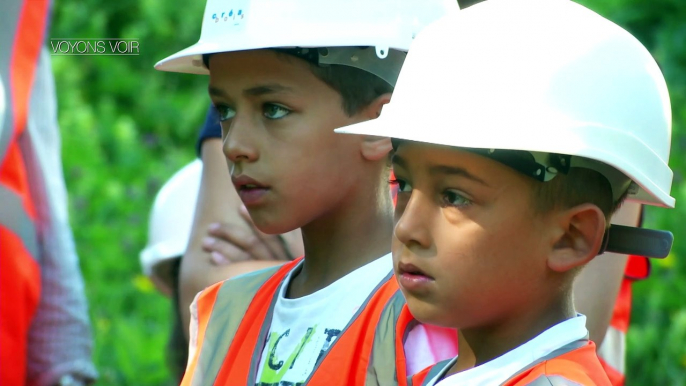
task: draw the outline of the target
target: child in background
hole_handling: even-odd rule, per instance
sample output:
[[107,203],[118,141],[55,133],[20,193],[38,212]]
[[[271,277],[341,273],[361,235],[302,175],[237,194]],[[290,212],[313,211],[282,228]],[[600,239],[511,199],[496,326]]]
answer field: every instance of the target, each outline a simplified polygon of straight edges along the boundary
[[493,385],[556,384],[609,385],[585,326],[585,316],[576,313],[572,299],[572,282],[584,265],[606,249],[627,253],[638,247],[654,257],[666,256],[672,238],[638,229],[609,228],[609,218],[626,197],[649,204],[672,207],[675,200],[668,195],[673,174],[667,165],[671,127],[669,99],[664,79],[648,51],[626,31],[581,6],[567,0],[491,0],[449,16],[427,28],[412,45],[393,99],[381,119],[336,131],[395,138],[393,165],[399,188],[393,255],[396,274],[412,314],[420,321],[459,329],[460,356],[432,367],[412,378],[412,385]]
[[140,260],[143,272],[149,277],[159,291],[172,299],[172,318],[173,322],[168,345],[168,360],[173,376],[181,381],[187,360],[187,352],[188,346],[183,334],[185,329],[181,321],[178,305],[178,273],[181,257],[186,249],[189,238],[193,216],[202,169],[202,161],[195,160],[174,174],[161,188],[156,197],[151,211],[148,232],[148,242],[144,250],[140,254]]
[[[151,211],[148,232],[148,242],[145,248],[140,254],[140,260],[143,272],[163,295],[171,298],[173,307],[172,314],[173,322],[168,344],[168,361],[173,375],[180,384],[188,359],[188,343],[185,337],[188,329],[182,321],[182,314],[179,306],[180,288],[180,273],[181,257],[187,249],[203,171],[203,161],[195,160],[178,171],[165,183],[157,194]],[[225,274],[233,273],[237,275],[247,270],[258,270],[260,263],[253,260],[240,264],[234,264],[231,270],[224,270]],[[250,225],[248,217],[244,228],[249,229]]]

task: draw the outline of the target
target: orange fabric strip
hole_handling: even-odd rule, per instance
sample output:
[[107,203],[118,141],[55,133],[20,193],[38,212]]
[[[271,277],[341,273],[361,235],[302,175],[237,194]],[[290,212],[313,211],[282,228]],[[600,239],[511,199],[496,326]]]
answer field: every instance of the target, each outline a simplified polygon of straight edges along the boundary
[[624,386],[625,380],[625,375],[621,373],[608,364],[601,358],[599,358],[602,365],[610,381],[613,386]]
[[194,352],[182,381],[181,386],[191,386],[197,364],[197,363],[204,341],[205,332],[220,288],[223,282],[219,282],[205,289],[197,299],[197,318],[198,322],[196,339],[197,339],[195,352]]
[[39,302],[41,281],[39,267],[23,245],[22,241],[11,231],[0,225],[0,385],[21,385],[25,384],[28,330]]
[[612,386],[596,354],[596,347],[594,343],[590,341],[584,347],[571,351],[549,360],[543,362],[513,377],[504,383],[503,386],[520,386],[527,385],[544,375],[553,376],[558,376],[583,385]]

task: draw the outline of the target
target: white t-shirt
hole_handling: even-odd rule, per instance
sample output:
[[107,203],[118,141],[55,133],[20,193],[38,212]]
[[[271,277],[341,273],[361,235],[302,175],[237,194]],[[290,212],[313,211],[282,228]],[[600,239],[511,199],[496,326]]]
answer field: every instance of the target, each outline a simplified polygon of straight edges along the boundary
[[455,363],[456,358],[446,364],[440,373],[428,382],[427,386],[483,386],[500,385],[539,359],[562,347],[578,340],[584,339],[589,335],[586,326],[586,317],[578,313],[576,317],[566,320],[548,329],[524,344],[492,360],[474,368],[460,372],[439,380]]
[[273,317],[264,347],[258,369],[256,385],[299,385],[306,381],[318,360],[331,345],[377,286],[388,276],[392,269],[392,260],[389,254],[361,267],[315,293],[295,299],[286,298],[285,293],[293,273],[300,269],[299,265],[289,273],[280,289],[274,308]]

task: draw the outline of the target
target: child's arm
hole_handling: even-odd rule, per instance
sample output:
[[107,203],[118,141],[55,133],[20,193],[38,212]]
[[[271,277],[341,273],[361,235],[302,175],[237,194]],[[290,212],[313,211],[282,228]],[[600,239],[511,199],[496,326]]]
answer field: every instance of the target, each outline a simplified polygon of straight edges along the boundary
[[[575,282],[574,293],[574,300],[577,311],[587,316],[587,327],[589,331],[591,340],[595,341],[597,348],[601,345],[610,322],[623,277],[627,261],[627,256],[613,253],[604,253],[588,263]],[[616,212],[612,219],[612,223],[621,225],[638,226],[640,215],[641,205],[633,202],[627,202]]]

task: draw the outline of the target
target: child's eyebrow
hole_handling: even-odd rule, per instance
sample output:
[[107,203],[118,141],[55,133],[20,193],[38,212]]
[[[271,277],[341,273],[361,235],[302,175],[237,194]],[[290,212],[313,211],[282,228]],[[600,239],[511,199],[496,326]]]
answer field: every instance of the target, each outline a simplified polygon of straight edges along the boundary
[[[293,92],[292,88],[274,83],[276,84],[270,84],[260,85],[243,90],[243,94],[249,96],[260,96],[268,94],[280,93],[287,92]],[[214,96],[227,98],[229,96],[223,89],[211,86],[208,87],[208,92],[210,96]]]
[[249,88],[244,90],[243,93],[244,95],[253,96],[259,96],[267,94],[286,92],[293,92],[292,88],[278,84],[267,84],[265,85],[261,85]]
[[221,89],[210,85],[208,88],[208,92],[210,96],[223,97],[227,97],[227,95],[225,91]]
[[[470,173],[466,170],[462,168],[445,165],[434,165],[429,167],[429,174],[441,174],[458,175],[467,178],[484,185],[490,187],[486,182]],[[391,160],[393,164],[401,167],[402,168],[407,168],[407,162],[403,158],[396,154],[394,154]]]
[[429,168],[429,174],[441,174],[458,175],[472,180],[488,187],[491,187],[486,182],[470,173],[466,170],[462,168],[445,165],[434,165]]

